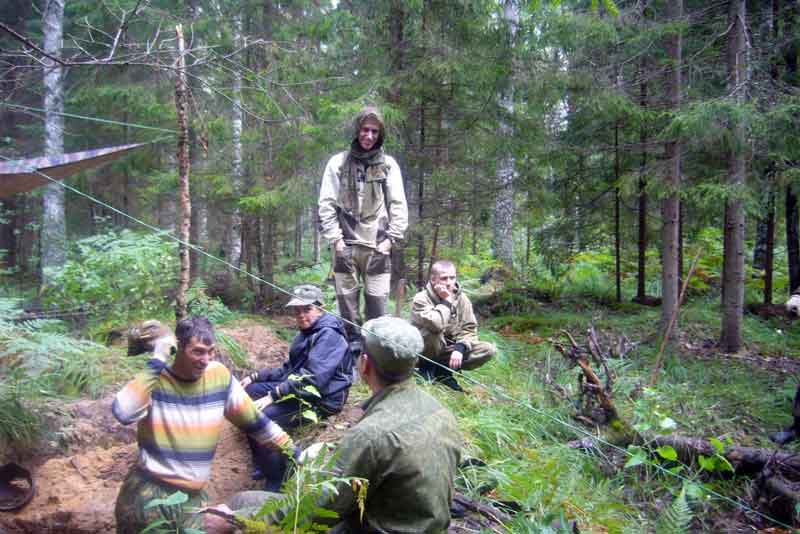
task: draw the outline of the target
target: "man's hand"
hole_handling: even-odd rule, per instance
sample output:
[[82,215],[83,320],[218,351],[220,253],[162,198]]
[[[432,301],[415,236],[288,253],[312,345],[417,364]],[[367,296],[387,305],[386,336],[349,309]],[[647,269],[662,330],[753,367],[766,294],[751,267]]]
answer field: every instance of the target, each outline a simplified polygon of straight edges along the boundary
[[267,395],[253,402],[259,411],[263,411],[266,407],[272,404],[273,400],[270,394]]
[[463,354],[455,349],[451,354],[449,365],[452,369],[457,370],[461,368],[463,360]]
[[322,451],[327,445],[325,442],[316,442],[301,452],[298,459],[298,463],[303,464],[307,463],[316,459]]
[[170,335],[166,336],[163,336],[154,341],[153,357],[158,359],[166,363],[169,356],[173,353],[173,349],[176,349],[177,345],[177,341],[174,335]]
[[392,248],[392,243],[390,239],[384,239],[384,240],[380,242],[377,246],[377,251],[382,254],[389,254]]
[[240,380],[240,383],[243,388],[245,388],[251,384],[255,381],[258,375],[258,371],[253,371],[255,372],[250,373],[244,377]]
[[432,286],[438,297],[452,304],[453,300],[453,295],[450,291],[445,284],[439,283]]
[[340,253],[344,251],[346,245],[343,239],[340,239],[334,243],[334,248],[336,253]]

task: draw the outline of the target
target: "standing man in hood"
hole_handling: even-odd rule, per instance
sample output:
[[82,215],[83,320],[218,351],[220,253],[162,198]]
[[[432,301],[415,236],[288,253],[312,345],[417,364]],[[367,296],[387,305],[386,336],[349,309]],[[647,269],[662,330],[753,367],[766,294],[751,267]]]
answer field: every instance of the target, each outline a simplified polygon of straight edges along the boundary
[[419,329],[424,341],[423,355],[441,365],[437,365],[424,360],[420,362],[420,372],[428,378],[435,379],[457,391],[462,391],[461,387],[452,375],[453,370],[470,370],[480,367],[491,359],[496,352],[495,344],[479,341],[477,333],[477,323],[470,300],[461,290],[456,278],[456,270],[454,264],[447,260],[441,260],[434,263],[431,268],[431,278],[424,290],[415,295],[412,306],[411,323]]
[[[286,429],[294,428],[307,421],[302,414],[311,408],[320,419],[340,412],[346,402],[353,377],[353,359],[350,354],[344,328],[341,322],[323,309],[323,293],[318,287],[306,284],[293,288],[292,297],[286,306],[292,313],[299,331],[290,345],[289,358],[282,367],[262,369],[245,376],[241,382],[247,392],[263,410],[263,414]],[[254,478],[266,478],[266,490],[279,491],[288,466],[287,456],[278,454],[250,439],[250,443],[257,471]]]
[[400,169],[396,161],[384,153],[385,127],[382,116],[376,107],[366,107],[356,117],[354,123],[354,137],[349,149],[334,156],[328,162],[322,180],[318,204],[320,223],[323,237],[328,240],[333,249],[334,278],[338,304],[341,315],[346,321],[346,327],[354,356],[360,355],[360,333],[355,325],[361,325],[360,292],[364,287],[365,315],[367,320],[385,315],[390,287],[391,269],[391,249],[403,237],[408,224],[408,211]]

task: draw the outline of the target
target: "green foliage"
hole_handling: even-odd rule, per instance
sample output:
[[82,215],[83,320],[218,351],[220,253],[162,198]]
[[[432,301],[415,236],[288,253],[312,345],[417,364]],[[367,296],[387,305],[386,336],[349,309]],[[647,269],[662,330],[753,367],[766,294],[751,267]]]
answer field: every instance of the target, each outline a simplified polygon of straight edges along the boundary
[[[214,325],[219,326],[236,319],[239,315],[232,311],[217,297],[210,297],[207,293],[207,286],[203,280],[197,279],[192,285],[187,293],[187,302],[189,315],[206,316]],[[240,347],[237,352],[242,352]],[[229,340],[234,344],[233,340]]]
[[175,285],[177,265],[175,244],[159,235],[124,230],[120,231],[110,230],[77,241],[68,261],[45,290],[45,302],[56,307],[74,307],[81,306],[96,310],[100,308],[121,320],[127,320],[156,315],[168,306],[167,291]]
[[175,508],[174,519],[169,520],[164,518],[154,521],[140,532],[143,534],[151,532],[155,534],[203,534],[202,530],[184,527],[183,523],[187,513],[183,508],[183,504],[187,502],[189,498],[187,494],[181,491],[177,491],[164,498],[156,498],[149,501],[145,504],[144,509],[146,510],[157,507]]
[[125,366],[115,366],[116,370],[108,369],[104,358],[107,353],[105,348],[89,341],[74,338],[66,334],[63,322],[52,320],[35,320],[19,321],[19,301],[0,298],[0,397],[0,436],[4,437],[2,444],[12,447],[23,448],[31,445],[39,435],[42,422],[38,414],[38,406],[42,396],[63,396],[67,397],[88,396],[93,397],[99,394],[104,383],[116,377],[116,373],[125,371]]
[[329,526],[316,522],[315,518],[337,519],[337,514],[323,507],[326,502],[345,488],[351,488],[355,493],[357,506],[363,511],[364,503],[367,495],[368,481],[360,478],[330,476],[334,471],[336,456],[329,447],[324,446],[320,454],[297,465],[294,477],[287,481],[279,498],[267,500],[254,516],[255,520],[247,521],[247,532],[267,532],[269,523],[278,526],[281,532],[305,533],[324,532],[329,531]]
[[244,369],[249,367],[250,365],[246,351],[241,346],[234,338],[220,331],[216,331],[215,334],[218,345],[225,355],[227,355],[239,369]]
[[656,524],[656,534],[680,534],[687,533],[692,519],[693,515],[686,498],[686,491],[682,488],[679,494],[677,495],[672,503],[659,518]]

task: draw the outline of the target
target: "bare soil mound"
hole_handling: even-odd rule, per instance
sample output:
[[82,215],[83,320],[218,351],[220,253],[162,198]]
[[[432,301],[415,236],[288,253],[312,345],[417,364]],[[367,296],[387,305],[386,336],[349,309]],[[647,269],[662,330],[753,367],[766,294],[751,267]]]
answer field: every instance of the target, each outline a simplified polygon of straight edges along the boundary
[[253,369],[260,369],[266,367],[276,367],[282,365],[288,356],[288,343],[280,338],[270,329],[253,321],[240,321],[231,326],[220,329],[226,334],[233,338],[247,353]]

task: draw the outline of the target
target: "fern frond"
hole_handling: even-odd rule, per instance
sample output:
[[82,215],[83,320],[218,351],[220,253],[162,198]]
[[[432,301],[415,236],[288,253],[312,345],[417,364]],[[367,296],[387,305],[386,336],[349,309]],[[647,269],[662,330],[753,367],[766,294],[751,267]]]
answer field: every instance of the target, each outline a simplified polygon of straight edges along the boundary
[[693,514],[686,499],[685,488],[682,488],[680,492],[667,510],[660,517],[656,524],[656,534],[682,534],[688,532],[688,528],[693,518]]

